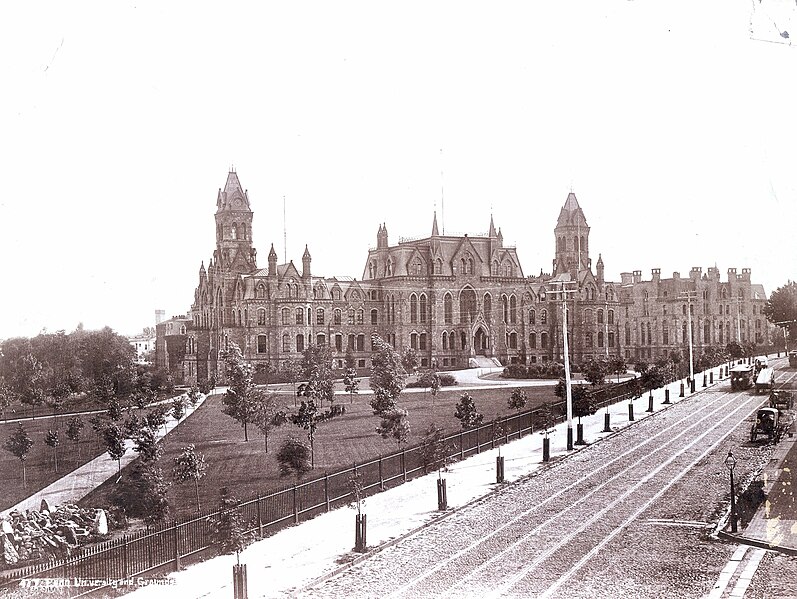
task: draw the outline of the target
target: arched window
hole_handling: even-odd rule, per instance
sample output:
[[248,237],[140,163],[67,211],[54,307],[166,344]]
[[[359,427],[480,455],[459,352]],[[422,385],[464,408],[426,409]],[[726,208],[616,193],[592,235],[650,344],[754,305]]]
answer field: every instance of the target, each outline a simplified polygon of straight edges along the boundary
[[304,308],[298,307],[300,308],[296,308],[296,324],[300,324],[298,325],[304,324]]
[[598,309],[597,312],[597,320],[598,324],[604,324],[604,312],[602,309]]
[[357,351],[364,351],[365,347],[365,335],[360,333],[357,337]]
[[419,300],[419,322],[424,323],[427,321],[427,297],[425,294],[421,294]]
[[364,310],[362,309],[358,309],[357,312],[357,321],[356,319],[357,324],[364,324]]
[[267,335],[257,335],[257,353],[267,353]]
[[264,299],[266,295],[266,289],[264,284],[261,283],[257,285],[256,289],[256,293],[255,295],[256,299]]
[[349,325],[353,325],[354,324],[355,314],[355,310],[353,309],[349,309],[348,312],[348,319],[347,321]]
[[491,273],[494,277],[499,275],[499,263],[496,259],[496,261],[493,261],[492,266]]
[[439,258],[435,260],[434,267],[434,274],[442,274],[442,267],[443,263],[441,259]]
[[502,295],[501,298],[502,314],[502,318],[504,323],[509,323],[509,304],[508,299],[506,295]]
[[231,229],[231,233],[232,239],[237,239],[238,230],[237,225],[236,223],[233,223]]
[[547,310],[543,309],[540,314],[540,324],[543,325],[547,325]]
[[281,310],[281,319],[282,325],[286,325],[290,324],[290,310],[286,307]]
[[452,324],[453,320],[453,302],[452,297],[450,293],[446,293],[444,297],[444,324]]
[[410,345],[411,349],[416,350],[418,349],[418,337],[417,333],[414,332],[410,334]]
[[297,334],[296,337],[296,352],[300,352],[304,351],[304,335],[302,334]]
[[334,309],[333,314],[333,324],[336,325],[341,325],[342,319],[342,313],[340,309]]
[[427,349],[427,333],[423,332],[419,334],[419,350],[424,351]]
[[282,338],[282,348],[283,352],[290,352],[290,338],[288,334],[284,334]]
[[317,345],[320,346],[325,346],[326,344],[326,337],[324,333],[321,333],[317,334]]
[[467,345],[467,337],[465,332],[461,330],[460,337],[461,345],[461,349],[466,349]]
[[342,341],[343,337],[342,334],[338,333],[334,335],[334,339],[335,347],[336,351],[341,352],[342,350]]
[[653,339],[651,331],[651,324],[649,321],[646,325],[648,341],[648,344],[651,345],[653,344]]
[[316,321],[317,325],[324,325],[325,323],[325,312],[323,308],[318,308],[316,314]]
[[332,294],[333,300],[339,301],[341,298],[341,291],[339,288],[335,287],[334,289],[333,287]]
[[447,351],[448,347],[448,333],[444,331],[442,334],[442,349]]
[[614,310],[608,310],[608,323],[609,325],[613,325],[614,323]]
[[413,293],[410,297],[410,323],[418,323],[418,297]]
[[548,347],[548,336],[547,332],[542,332],[540,336],[540,347],[544,349]]
[[515,325],[516,321],[516,298],[513,294],[509,299],[509,322]]
[[704,330],[703,334],[704,338],[703,337],[703,342],[707,344],[711,342],[710,326],[710,322],[707,320],[704,324]]
[[370,314],[370,321],[371,325],[377,325],[378,323],[378,313],[377,309],[371,309]]
[[529,334],[529,345],[530,349],[536,349],[537,345],[537,337],[535,332],[533,332]]
[[492,299],[490,294],[486,293],[484,297],[484,315],[486,323],[491,323],[492,317]]
[[248,239],[247,231],[247,227],[246,223],[241,223],[240,228],[241,239],[245,239],[244,240]]
[[463,323],[471,322],[475,320],[477,309],[477,304],[475,292],[472,288],[468,287],[461,291],[460,296],[460,322]]
[[534,309],[530,309],[532,310],[529,310],[529,324],[531,325],[535,325],[536,323],[536,312]]
[[347,344],[347,348],[353,351],[354,351],[355,347],[355,336],[354,334],[350,334],[348,335]]
[[517,349],[517,333],[513,331],[509,333],[509,348],[512,349]]

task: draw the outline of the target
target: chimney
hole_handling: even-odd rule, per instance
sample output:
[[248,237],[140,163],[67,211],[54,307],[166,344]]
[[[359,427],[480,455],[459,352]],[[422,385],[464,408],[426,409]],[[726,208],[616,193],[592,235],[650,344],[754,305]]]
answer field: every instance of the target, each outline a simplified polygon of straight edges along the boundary
[[641,270],[637,270],[633,271],[633,281],[635,284],[641,282]]
[[632,283],[632,273],[627,272],[623,272],[622,274],[621,272],[621,284],[624,285],[628,285]]
[[660,268],[653,268],[651,271],[652,277],[652,281],[656,283],[660,282],[660,275],[661,271]]
[[702,272],[702,267],[693,267],[690,271],[690,279],[697,280],[699,280],[701,276]]

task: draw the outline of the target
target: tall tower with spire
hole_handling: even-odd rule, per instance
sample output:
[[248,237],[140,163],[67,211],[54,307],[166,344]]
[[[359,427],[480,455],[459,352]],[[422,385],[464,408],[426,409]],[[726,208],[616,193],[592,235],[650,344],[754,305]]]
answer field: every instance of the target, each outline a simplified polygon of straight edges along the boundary
[[219,190],[217,200],[217,210],[215,214],[216,230],[216,262],[223,268],[230,271],[241,273],[250,273],[256,269],[256,251],[252,246],[252,223],[253,213],[251,209],[247,192],[242,187],[234,169],[230,169],[224,188]]
[[560,212],[555,231],[555,257],[553,263],[553,275],[569,272],[574,274],[583,269],[590,268],[591,264],[589,257],[589,234],[590,228],[574,193],[571,191],[567,197],[566,201]]

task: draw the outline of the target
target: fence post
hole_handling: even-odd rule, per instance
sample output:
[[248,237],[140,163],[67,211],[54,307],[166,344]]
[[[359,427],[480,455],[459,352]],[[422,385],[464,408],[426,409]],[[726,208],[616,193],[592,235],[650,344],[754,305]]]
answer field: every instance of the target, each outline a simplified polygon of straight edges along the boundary
[[297,499],[297,487],[294,482],[293,489],[293,502],[294,520],[295,524],[299,524],[299,517]]
[[460,460],[464,459],[464,446],[463,433],[461,430],[459,437],[460,437],[459,442],[460,440]]
[[404,482],[408,481],[407,480],[407,473],[405,457],[405,450],[402,450],[401,457],[401,461],[402,473]]
[[175,571],[179,571],[181,566],[180,561],[179,538],[178,524],[175,519],[173,522],[173,530],[174,552],[174,567]]
[[[324,490],[325,500],[326,512],[330,512],[330,502],[329,498],[328,479],[328,474],[329,473],[325,472],[324,479]],[[356,477],[356,463],[354,473]]]
[[127,579],[129,575],[129,571],[128,540],[128,536],[123,534],[122,541],[122,554],[123,558],[122,571],[122,578]]
[[259,537],[262,538],[263,536],[263,530],[262,513],[261,509],[262,497],[258,495],[257,502],[257,509],[258,531]]
[[480,428],[478,425],[475,430],[476,434],[476,444],[477,454],[480,454],[480,437],[479,432]]
[[380,455],[378,464],[379,468],[379,476],[380,488],[383,492],[385,490],[383,474],[383,463],[382,456]]

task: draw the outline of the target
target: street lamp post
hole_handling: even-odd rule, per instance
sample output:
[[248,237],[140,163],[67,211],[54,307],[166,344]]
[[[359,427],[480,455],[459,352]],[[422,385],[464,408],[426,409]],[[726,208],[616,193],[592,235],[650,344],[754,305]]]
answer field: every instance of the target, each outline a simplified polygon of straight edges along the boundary
[[687,300],[688,333],[689,353],[689,366],[690,392],[695,392],[694,379],[693,341],[692,330],[692,322],[691,315],[692,311],[691,302],[693,298],[696,298],[697,291],[688,291],[680,293],[679,298]]
[[563,310],[562,325],[565,378],[566,388],[567,431],[567,451],[573,450],[572,405],[571,377],[570,373],[567,324],[567,294],[575,293],[576,289],[572,288],[568,289],[566,286],[570,284],[575,284],[575,281],[559,280],[560,289],[555,292],[561,294]]
[[730,516],[731,520],[731,532],[736,533],[737,531],[737,519],[735,497],[734,476],[733,471],[737,461],[730,450],[724,462],[729,471],[730,477],[730,506],[731,512]]

